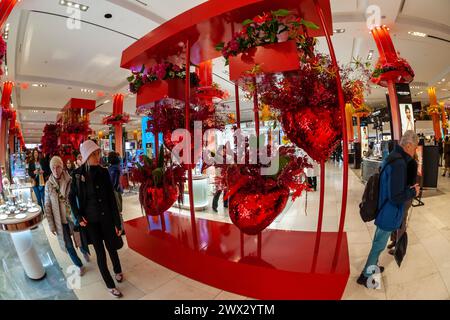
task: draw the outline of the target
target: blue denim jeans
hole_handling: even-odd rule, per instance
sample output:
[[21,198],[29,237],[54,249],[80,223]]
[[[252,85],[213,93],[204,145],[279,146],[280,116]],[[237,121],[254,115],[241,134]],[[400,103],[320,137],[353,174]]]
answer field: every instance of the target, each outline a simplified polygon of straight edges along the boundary
[[64,240],[66,247],[66,249],[73,263],[78,267],[82,267],[83,265],[82,261],[81,260],[78,256],[74,246],[72,240],[70,233],[70,228],[68,224],[63,224],[63,228]]
[[388,241],[392,231],[385,231],[377,227],[374,237],[371,250],[368,257],[366,264],[363,270],[365,276],[370,277],[374,273],[376,269],[368,268],[370,267],[375,268],[372,266],[377,266],[379,257],[382,252],[386,247]]
[[45,187],[43,186],[34,186],[33,189],[34,192],[37,200],[38,204],[42,209],[43,210],[45,199]]

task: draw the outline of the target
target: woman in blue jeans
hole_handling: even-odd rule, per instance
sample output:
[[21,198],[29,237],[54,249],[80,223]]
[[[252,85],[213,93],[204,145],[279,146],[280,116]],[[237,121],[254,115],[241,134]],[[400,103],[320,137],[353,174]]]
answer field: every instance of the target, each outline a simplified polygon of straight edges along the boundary
[[50,162],[51,174],[45,186],[45,201],[44,210],[48,221],[49,227],[51,232],[58,237],[59,244],[62,250],[68,253],[72,261],[78,268],[80,277],[85,273],[85,269],[81,260],[78,256],[74,246],[74,242],[81,250],[86,261],[89,261],[89,252],[86,244],[82,244],[80,233],[74,231],[75,226],[72,218],[68,195],[70,190],[71,178],[64,169],[63,160],[59,157],[55,155]]
[[33,152],[28,168],[28,175],[32,178],[34,183],[33,190],[35,194],[39,206],[43,209],[44,200],[45,194],[45,181],[44,176],[43,159],[38,150],[36,148]]

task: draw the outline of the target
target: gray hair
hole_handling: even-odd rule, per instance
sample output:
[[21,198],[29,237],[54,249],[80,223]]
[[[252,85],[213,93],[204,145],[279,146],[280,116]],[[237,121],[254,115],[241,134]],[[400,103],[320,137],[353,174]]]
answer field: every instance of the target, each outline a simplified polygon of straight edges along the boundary
[[400,146],[407,146],[405,145],[412,143],[410,144],[418,145],[419,140],[417,134],[412,130],[407,130],[402,136],[400,142],[399,141]]
[[64,165],[62,159],[58,156],[53,156],[51,160],[50,161],[50,168],[52,168],[56,165],[60,165],[60,166],[64,167]]

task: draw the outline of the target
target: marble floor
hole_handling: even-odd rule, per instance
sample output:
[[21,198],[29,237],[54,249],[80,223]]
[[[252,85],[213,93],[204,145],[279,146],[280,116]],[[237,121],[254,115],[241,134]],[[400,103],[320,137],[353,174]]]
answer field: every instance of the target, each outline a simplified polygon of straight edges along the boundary
[[31,232],[36,250],[46,270],[46,276],[43,280],[37,281],[32,280],[27,277],[22,267],[18,256],[15,250],[14,245],[9,234],[0,232],[0,300],[62,300],[78,299],[73,291],[67,287],[64,273],[59,264],[47,239],[47,235],[43,228],[39,227]]
[[[385,250],[379,261],[386,269],[382,276],[382,287],[376,290],[364,288],[356,283],[356,279],[361,271],[369,252],[375,228],[373,223],[363,223],[359,216],[358,207],[364,187],[353,170],[349,170],[349,189],[345,228],[348,236],[351,274],[342,299],[450,299],[450,215],[448,207],[450,200],[450,178],[439,176],[438,190],[425,190],[423,199],[425,206],[413,208],[410,217],[408,230],[409,240],[408,251],[400,269],[392,258]],[[147,259],[128,248],[125,240],[125,247],[119,251],[125,275],[125,281],[117,286],[122,290],[125,299],[240,299],[248,298],[205,285],[176,273]],[[295,230],[315,230],[317,223],[318,201],[319,192],[311,192],[288,204],[284,211],[269,228]],[[323,231],[336,231],[338,227],[342,185],[342,169],[339,164],[329,163],[327,167],[326,180],[326,194],[323,227]],[[113,299],[106,290],[98,270],[94,255],[91,262],[87,264],[87,272],[81,279],[80,286],[72,291],[78,299]],[[124,196],[124,220],[132,219],[142,215],[137,196],[133,194]],[[47,225],[45,221],[43,225],[48,237],[49,243],[62,270],[66,270],[71,264],[70,259],[59,248],[54,236],[49,233]],[[230,222],[226,211],[220,205],[218,214],[211,211],[197,212],[198,217]],[[181,214],[190,214],[185,210],[172,207],[171,211]]]

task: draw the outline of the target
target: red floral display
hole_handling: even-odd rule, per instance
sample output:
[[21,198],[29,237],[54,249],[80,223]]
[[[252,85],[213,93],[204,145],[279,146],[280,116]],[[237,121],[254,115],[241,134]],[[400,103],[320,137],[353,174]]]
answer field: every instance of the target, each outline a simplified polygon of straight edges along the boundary
[[2,118],[3,116],[6,120],[10,120],[12,118],[15,111],[12,109],[7,109],[3,108],[2,111]]
[[384,87],[387,87],[389,79],[397,83],[410,83],[414,78],[415,74],[413,70],[409,64],[405,59],[398,57],[395,62],[389,63],[381,59],[377,63],[374,72],[373,72],[371,81],[374,83]]
[[66,125],[64,128],[64,132],[68,133],[69,134],[76,134],[85,135],[85,136],[89,135],[92,131],[89,126],[89,122],[87,121],[82,121],[80,122]]
[[[259,164],[249,164],[215,165],[222,168],[222,174],[217,178],[216,183],[218,188],[228,190],[226,196],[229,197],[230,217],[232,221],[242,232],[252,235],[259,233],[272,223],[275,218],[281,213],[287,202],[291,190],[294,201],[303,191],[308,189],[308,185],[304,177],[304,169],[310,166],[305,158],[295,156],[295,150],[291,147],[281,147],[278,151],[279,158],[273,158],[273,161],[279,160],[278,167],[278,171],[272,175],[263,175],[261,170],[266,166]],[[247,148],[244,157],[248,160],[251,152]],[[239,163],[244,163],[243,159],[237,159]]]
[[[147,71],[144,64],[139,71],[132,71],[132,75],[127,78],[129,85],[129,91],[132,93],[137,93],[142,86],[148,83],[159,80],[180,79],[186,79],[186,69],[184,65],[180,67],[169,62],[164,62],[152,66]],[[190,75],[191,87],[197,87],[201,81],[196,73],[191,72]]]
[[242,23],[243,27],[241,31],[234,34],[232,38],[227,44],[223,43],[216,44],[216,50],[221,51],[226,60],[231,56],[236,56],[241,53],[245,52],[249,49],[255,47],[290,40],[295,40],[297,44],[298,49],[302,51],[307,56],[312,57],[315,39],[307,35],[307,28],[314,29],[320,28],[313,23],[292,15],[289,10],[281,9],[280,10],[264,13],[251,19],[247,19]]
[[306,63],[302,64],[298,72],[292,72],[281,78],[271,75],[264,76],[261,82],[257,84],[258,92],[263,103],[267,104],[280,113],[280,121],[288,139],[307,152],[310,157],[319,162],[327,159],[331,154],[341,138],[342,130],[341,114],[339,107],[335,77],[338,71],[333,67],[329,58],[321,54],[312,59],[308,59]]
[[44,154],[50,154],[50,156],[52,156],[58,154],[58,148],[59,150],[58,141],[58,137],[60,133],[60,126],[56,124],[46,124],[44,128],[43,135],[41,139],[41,147]]
[[182,166],[171,164],[164,164],[169,162],[170,157],[165,157],[162,145],[161,147],[158,159],[151,159],[145,156],[142,157],[142,165],[138,163],[136,167],[132,169],[132,175],[133,181],[141,183],[139,191],[139,200],[147,215],[156,216],[163,213],[172,206],[177,199],[182,203],[185,178],[185,171]]
[[104,118],[103,119],[103,124],[108,125],[114,125],[119,124],[119,125],[128,123],[130,120],[130,115],[127,113],[122,113],[124,114],[112,115],[108,116]]
[[[147,125],[148,132],[157,133],[163,133],[164,145],[171,151],[175,145],[182,142],[184,138],[180,137],[179,141],[173,142],[172,139],[172,132],[176,129],[181,128],[185,128],[185,110],[181,107],[168,102],[161,102],[156,104],[146,112],[149,117]],[[201,122],[202,126],[202,133],[209,129],[216,129],[220,130],[224,129],[225,125],[224,119],[216,113],[216,105],[191,105],[191,111],[190,115],[191,123],[191,133],[194,129],[194,122],[197,121]],[[198,159],[201,155],[202,151],[202,147],[198,148],[194,150],[194,144],[191,144],[194,159]],[[183,156],[182,151],[180,156]]]
[[5,59],[7,49],[7,45],[3,38],[3,35],[0,35],[0,75],[3,75],[3,69],[2,71],[1,67]]

